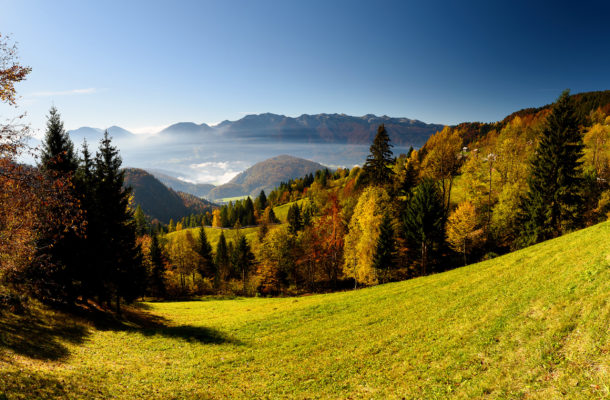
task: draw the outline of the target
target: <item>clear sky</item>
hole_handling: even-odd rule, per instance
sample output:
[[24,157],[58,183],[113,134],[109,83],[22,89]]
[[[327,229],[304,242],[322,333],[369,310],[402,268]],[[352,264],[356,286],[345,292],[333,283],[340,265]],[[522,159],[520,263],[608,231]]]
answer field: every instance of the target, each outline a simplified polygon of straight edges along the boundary
[[107,127],[114,124],[136,131],[148,131],[180,121],[214,123],[241,118],[244,114],[270,112],[294,116],[318,113],[375,114],[414,118],[429,122],[450,124],[465,121],[495,121],[518,109],[550,103],[567,87],[574,92],[610,89],[610,1],[587,2],[483,1],[316,1],[312,0],[242,1],[59,1],[0,0],[0,31],[18,42],[22,63],[34,68],[27,81],[19,86],[22,109],[28,112],[33,128],[43,128],[47,111],[53,103],[59,108],[68,130],[82,126]]

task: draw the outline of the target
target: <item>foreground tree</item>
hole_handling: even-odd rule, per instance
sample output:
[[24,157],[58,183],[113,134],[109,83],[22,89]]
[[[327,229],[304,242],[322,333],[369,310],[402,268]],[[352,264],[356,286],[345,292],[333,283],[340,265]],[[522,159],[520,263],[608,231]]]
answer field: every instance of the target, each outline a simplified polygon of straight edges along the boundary
[[101,297],[107,299],[111,296],[115,297],[117,311],[120,312],[121,298],[130,303],[142,293],[144,278],[142,266],[140,252],[135,243],[136,229],[129,203],[131,190],[124,188],[124,173],[121,169],[122,162],[116,147],[112,146],[110,137],[106,131],[95,158],[94,189],[96,202],[94,215],[90,215],[91,235],[97,245],[95,258],[91,261],[97,264],[97,271],[103,287],[99,288]]
[[165,275],[165,258],[161,247],[159,243],[158,236],[156,235],[152,235],[150,247],[150,259],[151,269],[149,273],[148,285],[149,287],[149,293],[153,296],[160,298],[164,298],[166,294]]
[[544,129],[535,155],[531,162],[528,184],[529,188],[523,200],[522,208],[524,212],[521,245],[528,245],[555,237],[579,226],[582,200],[581,193],[583,182],[581,168],[583,152],[582,136],[579,130],[577,117],[567,89],[561,95],[553,106]]
[[393,154],[391,148],[390,139],[383,124],[379,126],[378,131],[370,148],[370,153],[363,167],[365,173],[370,182],[379,185],[385,185],[391,183],[393,174],[392,165],[394,162]]

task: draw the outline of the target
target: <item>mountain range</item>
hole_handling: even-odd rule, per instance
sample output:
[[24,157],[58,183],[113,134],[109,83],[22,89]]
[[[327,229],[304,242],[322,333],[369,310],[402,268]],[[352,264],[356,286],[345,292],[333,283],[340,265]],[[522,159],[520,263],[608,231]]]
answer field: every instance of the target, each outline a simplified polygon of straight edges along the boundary
[[[296,118],[269,113],[248,115],[236,121],[226,120],[215,126],[190,122],[179,122],[160,131],[157,136],[170,137],[200,141],[214,140],[220,138],[233,140],[287,142],[362,144],[370,144],[380,124],[385,124],[393,143],[400,146],[404,145],[421,146],[430,135],[441,129],[443,125],[426,123],[415,119],[399,118],[369,114],[360,117],[343,114],[318,114],[312,115],[304,114]],[[76,139],[86,137],[88,141],[97,140],[103,136],[104,129],[86,127],[82,127],[68,132]],[[129,138],[136,136],[127,130],[117,126],[107,128],[110,135],[115,139]]]
[[443,125],[426,123],[418,120],[405,118],[395,118],[370,114],[358,117],[344,114],[320,114],[312,115],[304,114],[296,118],[269,113],[248,115],[236,121],[224,121],[214,126],[184,122],[171,125],[158,134],[163,135],[177,135],[194,139],[218,136],[230,139],[258,141],[324,143],[359,144],[371,144],[379,125],[385,124],[393,143],[397,145],[411,145],[417,147],[421,146],[430,135],[441,129]]

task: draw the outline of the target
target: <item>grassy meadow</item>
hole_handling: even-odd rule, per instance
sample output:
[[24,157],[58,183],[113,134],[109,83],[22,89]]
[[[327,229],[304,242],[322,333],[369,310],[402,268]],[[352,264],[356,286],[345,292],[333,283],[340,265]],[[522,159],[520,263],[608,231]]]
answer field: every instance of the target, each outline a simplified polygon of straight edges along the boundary
[[465,398],[601,399],[610,397],[610,223],[605,223],[504,256],[436,275],[347,292],[291,298],[206,299],[184,302],[141,303],[126,314],[124,322],[69,317],[37,306],[25,315],[0,313],[0,398],[17,399],[46,398],[190,399],[209,398],[379,398]]

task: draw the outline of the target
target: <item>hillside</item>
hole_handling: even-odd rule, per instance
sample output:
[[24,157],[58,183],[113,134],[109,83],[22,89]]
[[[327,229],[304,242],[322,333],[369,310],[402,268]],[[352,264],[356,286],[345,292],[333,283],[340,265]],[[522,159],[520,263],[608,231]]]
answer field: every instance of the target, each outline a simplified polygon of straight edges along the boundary
[[78,319],[43,310],[20,316],[4,311],[0,316],[2,331],[0,366],[0,392],[9,398],[57,397],[118,398],[511,398],[607,398],[610,394],[610,304],[607,299],[610,288],[610,223],[605,223],[501,257],[436,275],[354,291],[296,298],[262,298],[181,302],[147,303],[130,315],[130,324],[120,327],[99,323],[100,329]]
[[202,213],[213,209],[213,204],[190,194],[177,192],[168,188],[164,185],[152,175],[141,169],[127,168],[125,171],[125,186],[132,187],[135,204],[139,204],[146,215],[165,223],[168,223],[171,218],[178,219],[193,213]]
[[215,186],[211,184],[197,184],[184,181],[159,171],[154,169],[146,170],[166,186],[176,191],[184,192],[189,193],[198,197],[206,197],[209,193]]
[[254,197],[264,190],[268,193],[282,182],[286,182],[291,179],[298,178],[325,168],[324,166],[318,163],[300,158],[284,155],[280,155],[255,164],[251,167],[236,176],[228,183],[216,187],[209,192],[207,197],[211,199],[219,199],[247,195]]

